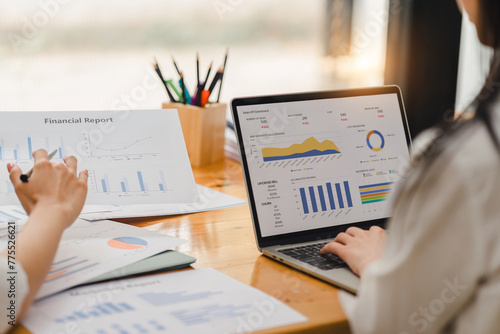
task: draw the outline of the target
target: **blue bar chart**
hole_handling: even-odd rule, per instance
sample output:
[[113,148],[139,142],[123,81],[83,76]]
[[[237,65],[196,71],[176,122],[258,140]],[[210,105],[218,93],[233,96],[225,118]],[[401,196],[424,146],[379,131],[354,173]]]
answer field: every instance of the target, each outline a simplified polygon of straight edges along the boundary
[[86,310],[76,311],[70,314],[54,319],[55,323],[62,323],[73,322],[79,320],[89,320],[94,318],[98,318],[104,316],[109,316],[117,314],[121,314],[127,312],[135,311],[134,307],[125,302],[116,303],[108,302],[106,303],[98,304],[87,308]]
[[137,171],[137,175],[139,182],[141,191],[146,191],[147,187],[144,182],[143,180],[142,173],[141,171]]
[[204,323],[210,323],[227,319],[233,319],[245,316],[252,307],[251,305],[242,305],[238,306],[234,305],[225,305],[214,304],[192,309],[186,309],[172,312],[171,314],[187,326],[197,325]]
[[155,171],[151,171],[137,170],[134,174],[130,173],[126,175],[116,175],[116,173],[104,173],[98,176],[95,182],[98,191],[104,193],[123,193],[146,192],[163,192],[169,190],[163,170]]
[[207,291],[196,293],[190,293],[187,290],[174,293],[161,293],[151,292],[137,295],[142,299],[150,304],[155,307],[174,304],[181,303],[188,301],[201,300],[207,299],[222,293],[221,291]]
[[4,138],[0,138],[0,161],[28,161],[33,159],[32,153],[38,149],[44,149],[48,152],[57,149],[58,153],[56,157],[62,159],[65,155],[65,151],[64,140],[62,136],[26,136],[28,137],[7,140]]
[[302,203],[304,214],[308,214],[309,212],[308,204],[307,203],[307,199],[306,195],[305,190],[304,188],[300,188],[300,192]]
[[25,219],[28,217],[24,210],[19,207],[12,205],[10,206],[5,206],[0,209],[0,223],[4,223],[17,221],[20,220]]
[[334,183],[328,182],[323,185],[303,187],[299,189],[302,207],[302,212],[305,214],[332,211],[339,209],[351,208],[353,205],[349,183],[348,181],[343,181]]
[[[124,205],[178,203],[192,203],[198,201],[198,192],[184,145],[176,145],[183,140],[181,129],[178,126],[178,113],[156,110],[142,111],[127,112],[127,117],[118,117],[113,111],[93,112],[49,112],[3,113],[5,121],[0,124],[0,164],[15,163],[24,173],[33,167],[33,154],[40,149],[55,153],[51,162],[62,163],[65,156],[73,156],[78,160],[77,173],[87,170],[89,175],[86,205]],[[9,174],[6,167],[0,173],[0,204],[5,205],[18,205],[19,201],[10,182]],[[12,125],[23,124],[22,128]],[[158,126],[160,121],[166,126]],[[103,124],[111,127],[102,128]]]

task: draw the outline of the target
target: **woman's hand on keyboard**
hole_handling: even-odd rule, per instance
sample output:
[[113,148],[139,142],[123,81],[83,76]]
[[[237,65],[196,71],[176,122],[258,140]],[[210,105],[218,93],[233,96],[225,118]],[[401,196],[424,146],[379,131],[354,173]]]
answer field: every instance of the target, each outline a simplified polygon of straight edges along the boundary
[[363,272],[367,265],[378,260],[381,256],[385,243],[386,232],[381,228],[377,226],[372,226],[369,231],[354,227],[350,227],[345,233],[339,233],[332,243],[331,242],[324,246],[321,252],[323,254],[332,253],[337,255],[348,264],[355,274],[362,276]]

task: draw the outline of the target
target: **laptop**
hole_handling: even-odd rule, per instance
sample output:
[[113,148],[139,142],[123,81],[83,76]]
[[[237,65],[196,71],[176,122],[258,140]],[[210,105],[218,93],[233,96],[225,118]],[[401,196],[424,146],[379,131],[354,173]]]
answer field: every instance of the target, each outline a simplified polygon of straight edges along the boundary
[[383,228],[390,213],[390,194],[401,175],[401,168],[409,161],[410,135],[400,89],[396,86],[379,87],[350,90],[239,98],[232,100],[232,113],[240,151],[251,213],[258,249],[266,256],[307,273],[356,294],[359,284],[359,279],[342,260],[333,254],[323,256],[318,252],[328,242],[333,240],[337,234],[352,226],[366,229],[375,225]]

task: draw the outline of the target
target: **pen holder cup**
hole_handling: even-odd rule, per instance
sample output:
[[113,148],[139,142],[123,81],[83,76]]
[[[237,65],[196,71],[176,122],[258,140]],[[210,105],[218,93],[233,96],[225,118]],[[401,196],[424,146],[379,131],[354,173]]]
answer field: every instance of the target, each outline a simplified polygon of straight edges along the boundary
[[219,103],[211,104],[203,108],[195,106],[176,103],[163,103],[162,109],[177,109],[191,165],[195,167],[199,167],[213,163],[222,160],[224,156],[225,133],[226,123],[226,111],[227,105]]

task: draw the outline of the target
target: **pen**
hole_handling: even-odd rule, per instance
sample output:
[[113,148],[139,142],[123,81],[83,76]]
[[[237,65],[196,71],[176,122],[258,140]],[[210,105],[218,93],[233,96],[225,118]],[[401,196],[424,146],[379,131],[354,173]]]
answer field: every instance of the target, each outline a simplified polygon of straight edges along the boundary
[[[31,168],[30,168],[26,174],[22,174],[20,177],[21,181],[24,182],[28,182],[28,180],[31,176],[33,171],[33,167]],[[48,156],[48,160],[50,161],[55,155],[58,151],[58,149],[55,149],[49,153]]]

